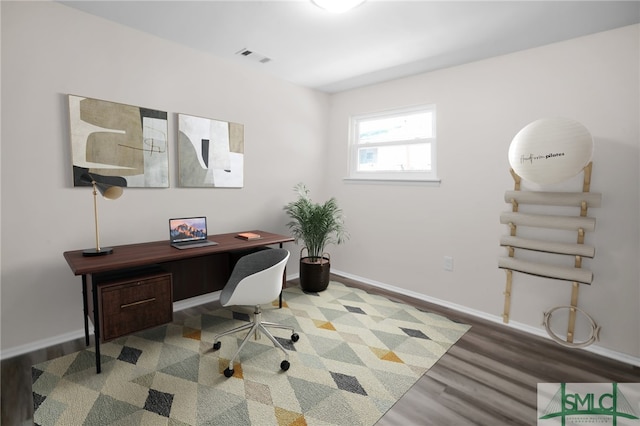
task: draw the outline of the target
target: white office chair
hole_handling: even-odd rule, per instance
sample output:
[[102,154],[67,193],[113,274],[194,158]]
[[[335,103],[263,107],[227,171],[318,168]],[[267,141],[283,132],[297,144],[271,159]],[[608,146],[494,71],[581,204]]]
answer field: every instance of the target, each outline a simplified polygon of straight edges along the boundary
[[223,307],[235,305],[255,305],[254,318],[249,323],[217,335],[214,340],[213,349],[218,350],[221,346],[220,337],[248,329],[249,331],[229,363],[229,367],[224,371],[225,377],[231,377],[234,372],[234,361],[252,334],[258,336],[257,332],[263,333],[280,349],[284,352],[285,358],[280,365],[282,370],[288,370],[290,365],[287,351],[283,347],[265,327],[288,329],[292,332],[291,341],[296,342],[299,338],[292,327],[269,322],[261,321],[261,304],[270,303],[276,299],[282,290],[283,276],[287,261],[290,254],[286,249],[266,249],[241,257],[236,264],[228,281],[221,293],[220,301]]

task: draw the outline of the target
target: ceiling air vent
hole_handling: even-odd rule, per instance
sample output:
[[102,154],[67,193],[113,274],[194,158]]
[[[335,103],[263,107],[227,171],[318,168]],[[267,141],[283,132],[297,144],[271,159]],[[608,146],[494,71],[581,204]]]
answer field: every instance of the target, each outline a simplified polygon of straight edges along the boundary
[[271,59],[260,54],[245,48],[235,53],[238,55],[243,56],[252,60],[256,62],[263,63],[267,63],[271,61]]

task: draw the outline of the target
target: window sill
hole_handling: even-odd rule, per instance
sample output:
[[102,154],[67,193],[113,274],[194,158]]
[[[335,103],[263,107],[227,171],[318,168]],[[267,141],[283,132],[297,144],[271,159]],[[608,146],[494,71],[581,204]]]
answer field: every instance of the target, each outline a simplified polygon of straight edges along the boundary
[[404,179],[376,178],[362,178],[347,177],[343,178],[344,183],[363,184],[384,184],[411,185],[428,186],[439,187],[441,183],[441,179]]

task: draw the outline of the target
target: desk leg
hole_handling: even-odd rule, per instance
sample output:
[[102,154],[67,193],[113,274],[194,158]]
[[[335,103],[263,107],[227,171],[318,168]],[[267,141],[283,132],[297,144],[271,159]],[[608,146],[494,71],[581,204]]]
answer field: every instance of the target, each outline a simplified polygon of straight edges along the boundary
[[[285,271],[283,277],[283,281],[282,288],[283,290],[285,288],[286,284],[286,268],[285,266]],[[279,307],[281,310],[282,306],[282,289],[280,293],[279,296]],[[279,243],[279,248],[282,249],[283,247],[283,243]]]
[[98,303],[97,286],[94,279],[91,280],[92,288],[93,309],[94,313],[94,327],[95,349],[96,374],[101,373],[100,344],[100,323]]
[[82,274],[82,285],[83,305],[84,321],[85,339],[85,343],[88,347],[90,343],[89,338],[88,310],[87,289],[87,282],[86,275]]

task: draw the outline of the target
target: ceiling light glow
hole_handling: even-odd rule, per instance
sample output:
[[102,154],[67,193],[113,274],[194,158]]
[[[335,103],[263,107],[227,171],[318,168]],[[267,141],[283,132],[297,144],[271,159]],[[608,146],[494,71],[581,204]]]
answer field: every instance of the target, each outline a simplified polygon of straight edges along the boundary
[[334,13],[342,13],[350,10],[358,6],[367,0],[311,0],[315,5],[329,12]]

